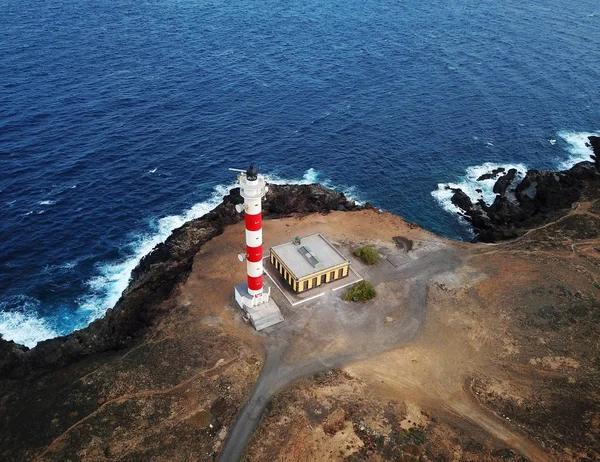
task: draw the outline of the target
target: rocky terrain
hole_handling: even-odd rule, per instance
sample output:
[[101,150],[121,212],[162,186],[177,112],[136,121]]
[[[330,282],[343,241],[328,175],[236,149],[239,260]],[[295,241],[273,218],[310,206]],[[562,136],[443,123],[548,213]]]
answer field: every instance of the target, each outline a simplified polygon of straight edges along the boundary
[[[159,245],[141,261],[132,274],[130,284],[114,308],[108,311],[104,317],[95,321],[87,328],[66,336],[41,342],[32,350],[0,338],[0,374],[19,377],[54,367],[60,367],[91,354],[120,349],[131,345],[135,337],[144,336],[146,328],[164,313],[162,302],[168,298],[177,284],[185,281],[189,274],[194,256],[205,243],[223,232],[226,226],[239,222],[243,217],[235,211],[235,205],[244,202],[239,193],[239,188],[234,188],[222,203],[207,215],[187,223],[172,234],[165,243]],[[271,185],[263,205],[265,219],[314,213],[324,213],[334,210],[356,210],[360,208],[352,201],[348,201],[342,193],[337,193],[318,185]]]
[[[142,261],[132,274],[132,281],[115,307],[87,328],[64,337],[46,341],[31,349],[0,339],[0,460],[105,460],[131,458],[138,460],[158,455],[165,460],[202,459],[214,454],[225,435],[223,429],[229,426],[252,388],[262,364],[264,349],[251,329],[244,335],[230,324],[241,322],[239,312],[222,304],[229,299],[230,286],[219,290],[202,290],[201,296],[190,297],[185,292],[197,255],[230,225],[243,221],[233,206],[244,201],[235,188],[214,211],[181,227]],[[272,218],[361,209],[340,194],[317,185],[271,186],[264,204],[265,216]],[[218,301],[218,315],[210,315],[210,309],[216,293]],[[215,273],[225,274],[232,265],[228,262]],[[234,280],[243,280],[244,272],[240,265]]]
[[[508,195],[514,184],[508,172],[497,172],[498,209],[506,208],[512,221],[501,222],[500,216],[471,203],[471,216],[482,209],[480,239],[495,240],[517,235],[518,239],[494,245],[461,243],[441,239],[391,214],[357,206],[342,195],[318,186],[271,186],[265,202],[265,247],[320,230],[351,259],[353,267],[376,286],[379,297],[362,305],[343,301],[338,291],[293,309],[275,295],[287,321],[258,334],[244,321],[232,298],[231,287],[244,278],[245,270],[234,258],[243,242],[243,225],[233,206],[242,201],[236,189],[214,211],[183,226],[141,262],[116,307],[86,329],[27,348],[0,339],[0,460],[169,460],[235,460],[241,455],[248,460],[598,460],[600,443],[600,206],[597,164],[589,162],[551,178],[550,172],[529,172],[514,190],[517,201]],[[350,256],[353,247],[373,244],[382,258],[371,268]],[[534,215],[515,221],[525,211]],[[598,140],[590,139],[597,156]]]
[[[529,232],[519,241],[491,246],[472,244],[459,268],[431,278],[427,292],[427,319],[417,337],[410,343],[339,368],[322,371],[290,386],[270,403],[246,452],[246,460],[352,460],[388,460],[421,461],[456,460],[481,461],[528,460],[592,461],[600,459],[600,214],[600,201],[580,203],[568,216]],[[372,304],[374,317],[380,309]]]
[[475,204],[464,191],[455,188],[452,203],[463,211],[465,217],[473,226],[477,234],[476,241],[493,242],[518,237],[530,229],[566,214],[572,205],[583,196],[588,198],[599,197],[598,184],[600,177],[600,137],[589,136],[589,145],[593,150],[592,161],[578,163],[569,170],[556,172],[550,171],[529,170],[521,180],[517,180],[517,171],[511,168],[507,173],[501,168],[479,178],[481,180],[495,178],[500,175],[493,188],[496,198],[492,204],[488,205],[480,198]]

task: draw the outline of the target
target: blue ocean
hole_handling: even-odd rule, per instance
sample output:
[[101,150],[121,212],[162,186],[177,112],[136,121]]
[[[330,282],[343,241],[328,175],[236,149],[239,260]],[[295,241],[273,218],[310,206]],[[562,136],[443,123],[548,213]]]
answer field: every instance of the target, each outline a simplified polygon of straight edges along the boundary
[[448,238],[469,239],[472,233],[453,208],[445,185],[456,185],[491,202],[493,181],[477,183],[478,176],[497,166],[515,166],[522,173],[528,168],[563,168],[590,156],[585,136],[600,131],[600,5],[597,1],[441,0],[250,1],[246,0],[0,0],[0,334],[30,347],[44,339],[66,334],[85,326],[115,304],[137,262],[176,227],[213,209],[236,179],[227,168],[245,168],[252,162],[274,182],[318,182],[343,191],[356,201],[369,202]]

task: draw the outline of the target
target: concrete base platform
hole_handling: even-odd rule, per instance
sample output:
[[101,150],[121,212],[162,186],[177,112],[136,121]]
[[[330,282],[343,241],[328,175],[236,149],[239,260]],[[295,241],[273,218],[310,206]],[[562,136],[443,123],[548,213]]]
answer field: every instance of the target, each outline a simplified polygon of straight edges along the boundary
[[[235,286],[235,297],[240,307],[248,316],[254,328],[258,331],[282,322],[284,318],[275,302],[268,296],[264,297],[264,302],[251,306],[252,297],[248,292],[247,284],[243,283]],[[270,294],[270,288],[265,283],[265,294]]]
[[283,321],[284,318],[275,302],[271,298],[269,301],[255,306],[247,310],[247,313],[254,328],[258,331],[279,323]]

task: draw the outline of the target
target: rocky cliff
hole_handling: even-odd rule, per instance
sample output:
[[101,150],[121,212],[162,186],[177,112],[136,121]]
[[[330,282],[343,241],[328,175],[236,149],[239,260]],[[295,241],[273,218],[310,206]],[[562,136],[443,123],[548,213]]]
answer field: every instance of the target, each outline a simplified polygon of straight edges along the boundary
[[[33,350],[0,338],[0,374],[20,377],[52,367],[59,367],[91,354],[120,349],[130,345],[166,310],[161,304],[171,293],[176,285],[186,279],[191,268],[193,257],[204,244],[217,235],[221,234],[226,226],[239,222],[242,218],[235,210],[235,205],[243,202],[237,187],[224,198],[222,203],[203,217],[186,223],[142,260],[132,273],[131,282],[114,308],[107,311],[104,317],[93,322],[88,327],[66,336],[41,342]],[[576,201],[600,197],[600,137],[591,136],[589,141],[594,153],[591,162],[582,162],[567,170],[558,172],[531,170],[519,181],[514,170],[490,173],[494,175],[502,173],[493,188],[497,198],[490,206],[480,200],[475,203],[460,189],[454,190],[453,203],[463,211],[463,215],[473,226],[477,234],[476,241],[491,242],[519,237],[528,230],[565,214]],[[320,185],[271,185],[263,205],[265,219],[316,213],[326,213],[333,210],[354,210],[361,208],[340,193],[332,191]]]
[[[492,242],[514,238],[523,234],[528,230],[566,214],[573,204],[580,200],[600,197],[600,137],[589,136],[589,146],[593,148],[592,162],[580,162],[567,171],[551,171],[529,170],[521,180],[517,180],[517,171],[512,169],[500,176],[492,189],[497,196],[490,206],[480,199],[474,203],[464,191],[455,188],[452,203],[463,211],[462,215],[472,224],[477,235],[475,241]],[[500,172],[491,172],[490,179]]]
[[[349,256],[357,246],[372,243],[383,258],[372,268],[353,258],[355,268],[377,287],[378,299],[362,305],[342,301],[340,293],[319,298],[300,309],[285,308],[286,321],[271,332],[255,333],[232,302],[231,286],[244,275],[244,267],[231,264],[231,251],[239,242],[240,222],[233,206],[242,200],[234,190],[215,211],[182,227],[141,262],[117,306],[90,327],[63,338],[48,341],[31,350],[8,341],[0,344],[0,461],[214,460],[231,454],[231,445],[243,448],[235,428],[260,422],[246,456],[251,459],[325,460],[338,453],[350,459],[397,458],[444,460],[461,453],[468,460],[598,460],[600,414],[597,340],[600,334],[600,200],[579,202],[563,217],[529,232],[524,238],[492,246],[446,241],[388,214],[370,210],[303,215],[312,212],[358,208],[339,194],[314,186],[273,187],[264,207],[269,217],[300,216],[268,222],[270,241],[277,242],[321,230]],[[269,392],[302,376],[307,378],[274,397],[259,420]],[[582,179],[585,197],[599,183]],[[260,406],[240,411],[251,395]],[[342,371],[326,371],[332,364],[345,367]]]
[[[238,188],[234,188],[224,199],[222,203],[209,213],[180,227],[163,243],[156,246],[152,252],[142,259],[132,273],[130,283],[113,309],[109,309],[104,317],[93,322],[86,328],[66,336],[40,342],[33,350],[0,338],[0,375],[21,377],[53,367],[60,367],[88,355],[130,346],[165,310],[161,304],[171,293],[176,285],[186,279],[191,269],[193,257],[206,242],[223,232],[225,227],[240,221],[243,217],[235,211],[235,205],[243,202]],[[347,199],[343,193],[333,191],[320,185],[270,185],[263,204],[264,218],[275,218],[316,213],[326,213],[333,210],[355,210],[362,208]]]

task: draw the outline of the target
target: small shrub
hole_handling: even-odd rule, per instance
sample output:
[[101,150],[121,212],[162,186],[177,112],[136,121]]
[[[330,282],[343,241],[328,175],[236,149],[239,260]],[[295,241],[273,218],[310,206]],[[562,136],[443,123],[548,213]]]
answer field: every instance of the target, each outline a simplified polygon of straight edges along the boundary
[[327,379],[327,375],[323,372],[319,372],[313,376],[314,381],[319,384],[323,382]]
[[376,295],[376,292],[372,284],[368,282],[363,280],[351,286],[344,296],[344,300],[349,301],[361,302],[373,299]]
[[368,246],[362,246],[353,251],[354,255],[361,259],[361,260],[368,265],[375,265],[379,258],[379,256],[375,248]]

